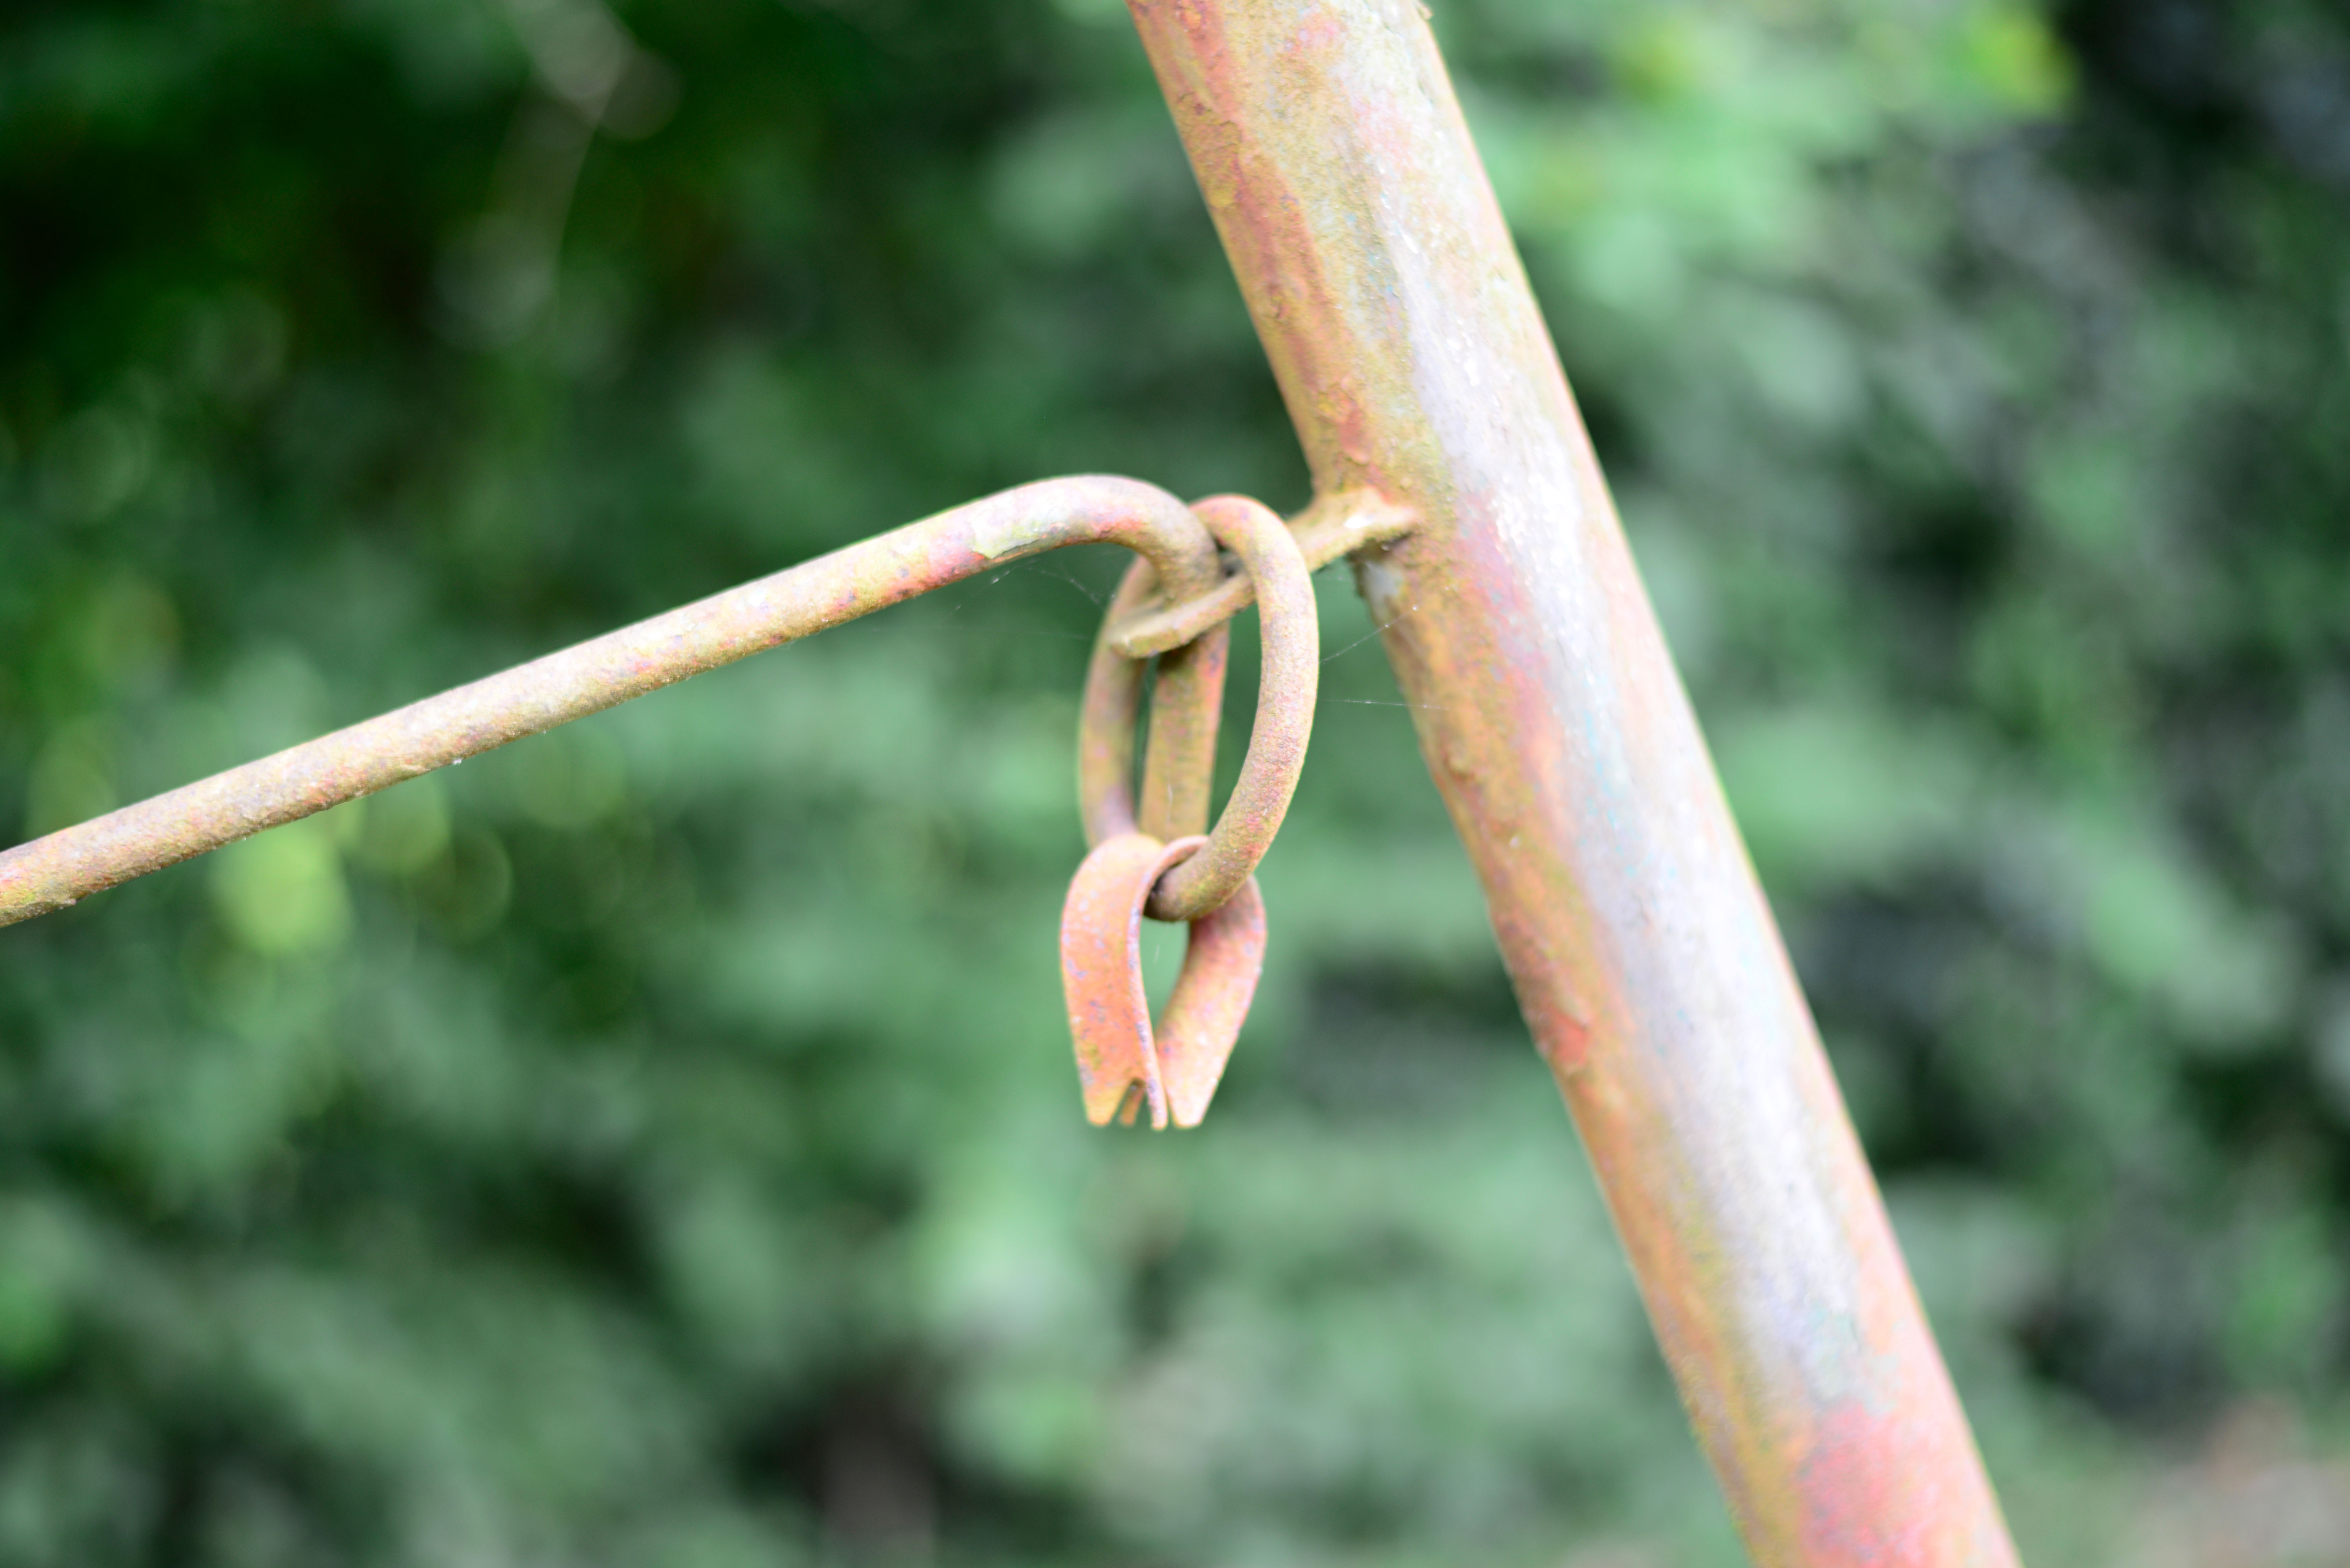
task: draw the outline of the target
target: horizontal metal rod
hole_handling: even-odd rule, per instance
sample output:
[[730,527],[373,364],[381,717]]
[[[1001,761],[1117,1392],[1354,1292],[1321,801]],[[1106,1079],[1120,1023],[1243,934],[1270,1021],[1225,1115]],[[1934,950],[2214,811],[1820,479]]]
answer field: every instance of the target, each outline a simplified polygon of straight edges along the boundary
[[0,853],[0,926],[47,913],[130,879],[899,602],[1024,556],[1076,543],[1117,542],[1145,556],[1171,596],[1187,600],[1214,591],[1232,598],[1232,584],[1222,585],[1214,539],[1177,497],[1140,482],[1103,475],[1041,481],[972,503],[47,836]]

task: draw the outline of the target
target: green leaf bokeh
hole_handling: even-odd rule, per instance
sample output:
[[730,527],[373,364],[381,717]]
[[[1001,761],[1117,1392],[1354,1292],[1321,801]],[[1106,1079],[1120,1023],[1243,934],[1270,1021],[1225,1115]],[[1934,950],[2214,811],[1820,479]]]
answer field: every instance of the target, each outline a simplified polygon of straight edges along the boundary
[[[1691,1568],[1739,1560],[1565,1117],[1515,1016],[1477,897],[1350,585],[1324,578],[1325,693],[1299,805],[1263,874],[1274,932],[1264,993],[1207,1127],[1155,1140],[1081,1125],[1052,947],[1078,838],[1068,764],[1085,649],[1118,560],[1084,553],[1024,565],[0,933],[0,1563],[123,1564],[1349,1563]],[[2230,1518],[2198,1449],[2333,1476],[2350,1360],[2350,21],[2303,1],[1436,0],[1434,20],[2027,1559],[2155,1564]],[[0,826],[32,836],[993,488],[1070,471],[1301,504],[1305,480],[1276,392],[1122,9],[1045,0],[32,0],[0,29]],[[1243,626],[1226,750],[1253,697]]]

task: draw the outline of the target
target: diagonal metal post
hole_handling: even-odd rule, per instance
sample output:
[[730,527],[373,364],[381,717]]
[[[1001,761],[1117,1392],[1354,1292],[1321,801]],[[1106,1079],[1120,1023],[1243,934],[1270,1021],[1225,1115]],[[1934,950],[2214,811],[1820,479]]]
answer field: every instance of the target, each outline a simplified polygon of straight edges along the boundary
[[1323,493],[1368,487],[1419,513],[1422,526],[1404,542],[1358,556],[1358,577],[1413,711],[1423,752],[1485,888],[1492,919],[1526,1017],[1582,1134],[1690,1417],[1756,1562],[1769,1568],[2003,1568],[2017,1558],[1800,992],[1637,573],[1555,352],[1462,119],[1421,6],[1413,0],[1128,0]]

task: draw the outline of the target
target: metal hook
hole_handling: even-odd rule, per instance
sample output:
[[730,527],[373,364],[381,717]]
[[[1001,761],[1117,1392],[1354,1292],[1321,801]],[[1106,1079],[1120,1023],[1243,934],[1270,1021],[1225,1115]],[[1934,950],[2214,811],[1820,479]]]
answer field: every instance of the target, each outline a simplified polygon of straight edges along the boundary
[[1086,1112],[1093,1124],[1131,1123],[1146,1103],[1154,1128],[1197,1127],[1218,1085],[1261,977],[1266,931],[1263,906],[1253,876],[1222,907],[1191,922],[1182,968],[1158,1028],[1153,1028],[1141,975],[1139,940],[1142,915],[1151,887],[1169,867],[1195,855],[1208,841],[1198,835],[1166,844],[1137,831],[1109,838],[1089,854],[1072,883],[1062,923],[1063,973]]

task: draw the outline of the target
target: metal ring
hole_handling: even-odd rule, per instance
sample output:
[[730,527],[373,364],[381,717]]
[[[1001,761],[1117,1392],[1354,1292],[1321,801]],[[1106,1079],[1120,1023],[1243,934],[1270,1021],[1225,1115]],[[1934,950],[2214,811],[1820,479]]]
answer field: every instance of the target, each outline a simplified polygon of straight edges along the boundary
[[[1153,889],[1145,911],[1154,919],[1194,920],[1224,903],[1246,881],[1274,838],[1295,790],[1308,741],[1318,683],[1318,621],[1309,573],[1295,539],[1278,516],[1255,500],[1221,495],[1198,503],[1191,510],[1219,543],[1233,551],[1254,583],[1263,631],[1263,674],[1250,741],[1238,780],[1203,848],[1166,872]],[[1088,676],[1080,737],[1081,804],[1091,845],[1133,828],[1131,753],[1142,666],[1109,647],[1109,631],[1143,602],[1142,568],[1130,573],[1110,609]],[[1155,791],[1161,777],[1181,789],[1194,778],[1201,758],[1194,753],[1145,768],[1146,784]],[[1190,741],[1205,729],[1205,759],[1212,765],[1214,725],[1190,723],[1188,708],[1180,732]],[[1154,752],[1159,721],[1154,710]]]
[[1229,630],[1221,624],[1185,647],[1159,652],[1139,814],[1131,784],[1137,725],[1149,659],[1125,657],[1111,645],[1112,629],[1157,595],[1159,576],[1150,560],[1138,556],[1109,604],[1089,662],[1081,709],[1077,791],[1088,849],[1121,835],[1141,830],[1164,842],[1204,834],[1211,808],[1218,726],[1228,659]]

